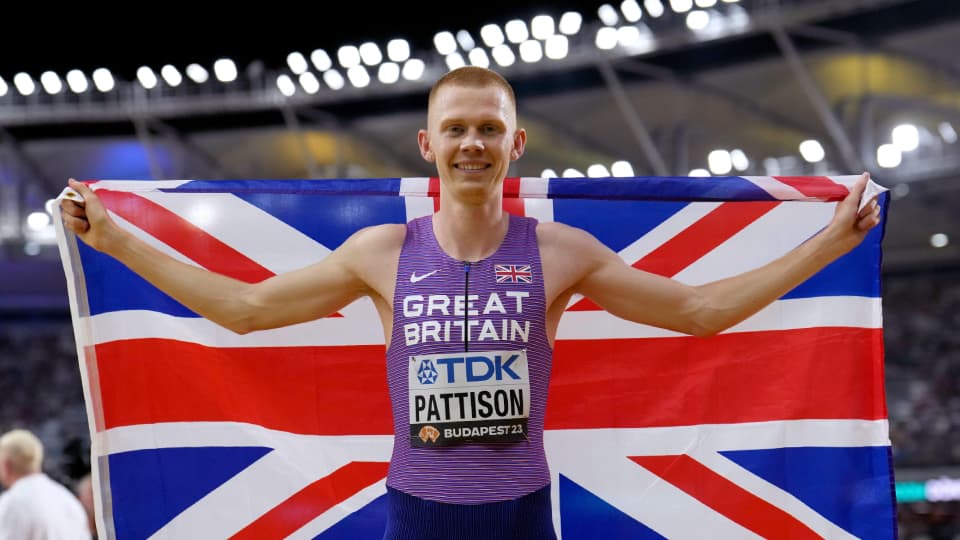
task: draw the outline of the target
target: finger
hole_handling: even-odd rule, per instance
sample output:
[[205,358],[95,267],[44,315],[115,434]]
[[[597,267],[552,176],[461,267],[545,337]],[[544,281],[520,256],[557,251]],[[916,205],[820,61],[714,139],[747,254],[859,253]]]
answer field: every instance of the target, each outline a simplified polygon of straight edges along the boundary
[[85,199],[91,196],[95,196],[94,191],[87,186],[87,185],[72,178],[68,179],[68,186],[74,190],[82,196]]
[[72,216],[81,217],[85,216],[85,210],[83,206],[72,200],[65,199],[61,201],[61,209],[62,213],[68,215]]

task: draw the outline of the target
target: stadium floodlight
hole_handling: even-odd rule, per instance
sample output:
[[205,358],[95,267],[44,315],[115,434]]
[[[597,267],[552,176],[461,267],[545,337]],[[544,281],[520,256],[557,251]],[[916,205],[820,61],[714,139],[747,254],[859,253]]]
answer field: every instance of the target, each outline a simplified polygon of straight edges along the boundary
[[898,147],[901,152],[907,152],[915,150],[919,145],[919,132],[916,126],[911,124],[901,124],[892,129],[892,141],[894,145]]
[[531,21],[531,34],[535,39],[544,40],[555,34],[555,23],[553,17],[546,15],[536,15]]
[[686,17],[686,26],[692,30],[697,31],[705,29],[709,26],[710,20],[710,16],[708,12],[699,10],[693,10],[688,13]]
[[362,65],[358,65],[350,68],[347,72],[347,76],[353,86],[357,88],[363,88],[369,85],[371,79],[366,69]]
[[582,26],[582,17],[578,12],[574,12],[566,12],[562,15],[558,25],[558,28],[561,33],[567,35],[574,35],[578,33]]
[[595,43],[597,47],[602,50],[611,50],[616,47],[618,42],[617,29],[608,26],[598,29],[596,36]]
[[895,144],[887,143],[888,144],[883,144],[878,147],[876,157],[878,165],[884,168],[893,168],[899,166],[902,160],[902,154],[900,149]]
[[295,85],[290,77],[286,74],[282,74],[277,77],[276,84],[278,88],[282,95],[289,97],[293,96],[296,90]]
[[611,173],[616,177],[630,177],[634,176],[634,170],[632,166],[629,162],[622,160],[614,162],[611,166]]
[[727,150],[719,149],[711,151],[708,155],[708,166],[711,172],[716,175],[724,175],[729,173],[732,168],[732,161],[730,153]]
[[513,64],[516,59],[514,54],[510,47],[506,44],[502,44],[494,47],[491,53],[494,59],[500,66],[507,67]]
[[115,82],[111,72],[106,68],[97,68],[92,74],[94,85],[100,92],[109,92],[114,88]]
[[299,75],[307,71],[309,66],[306,59],[302,53],[295,51],[287,54],[287,64],[293,74]]
[[620,10],[623,15],[625,20],[630,23],[634,23],[642,18],[642,10],[636,0],[624,0],[620,6]]
[[800,143],[799,148],[801,155],[807,162],[814,163],[822,161],[824,159],[825,155],[824,149],[819,141],[813,139],[809,139]]
[[619,22],[619,16],[616,9],[611,4],[603,4],[598,9],[598,17],[605,26],[616,26]]
[[557,178],[557,173],[553,169],[547,168],[542,171],[540,177],[549,179],[552,178]]
[[8,93],[9,89],[7,84],[5,80],[1,77],[0,78],[0,97],[4,96]]
[[452,33],[448,31],[441,31],[434,35],[434,44],[437,51],[440,55],[445,56],[451,54],[456,50],[457,46],[456,40]]
[[313,50],[310,56],[311,62],[313,64],[317,71],[324,72],[332,67],[332,61],[328,53],[321,48]]
[[456,40],[459,44],[461,49],[468,52],[473,49],[476,45],[475,41],[469,32],[465,30],[459,30],[456,35]]
[[400,65],[394,62],[385,62],[379,65],[377,77],[380,82],[384,84],[392,84],[398,82],[400,75]]
[[708,9],[716,5],[717,0],[694,0],[697,7],[704,9]]
[[63,89],[63,83],[57,74],[52,71],[47,71],[42,73],[40,79],[41,85],[48,94],[51,95],[59,94]]
[[137,69],[136,76],[142,87],[148,90],[150,90],[156,87],[158,83],[158,78],[152,69],[147,66],[142,66]]
[[701,168],[697,168],[689,171],[688,176],[693,177],[711,177],[710,172],[705,169]]
[[371,67],[380,64],[383,60],[383,55],[376,43],[370,42],[364,42],[359,48],[359,52],[363,63]]
[[320,88],[320,84],[313,72],[305,71],[304,73],[300,74],[298,78],[301,88],[310,95],[316,94]]
[[338,63],[345,69],[349,70],[351,68],[359,65],[361,61],[359,51],[357,47],[352,45],[346,45],[340,47],[337,52]]
[[529,32],[526,23],[519,19],[514,19],[507,22],[505,26],[505,31],[507,38],[510,42],[518,44],[521,43],[529,38]]
[[445,56],[445,62],[449,70],[454,70],[467,65],[462,55],[458,52],[454,52]]
[[693,6],[692,0],[670,0],[670,4],[671,8],[675,13],[680,14],[685,13],[691,10]]
[[481,28],[481,38],[486,46],[492,49],[493,48],[504,43],[505,39],[502,29],[497,24],[487,24]]
[[578,170],[574,168],[567,168],[562,172],[562,177],[567,178],[582,178],[586,176]]
[[640,38],[640,31],[636,26],[630,25],[623,26],[616,29],[617,41],[620,45],[627,47],[637,42]]
[[543,50],[540,42],[536,40],[528,40],[523,42],[519,46],[519,53],[522,60],[528,63],[534,63],[540,61],[543,57]]
[[665,11],[665,9],[661,1],[662,0],[644,0],[644,7],[646,11],[651,17],[656,18],[662,16]]
[[236,65],[230,58],[220,58],[214,62],[213,68],[215,76],[221,83],[229,83],[236,80],[238,73]]
[[187,66],[186,71],[187,76],[193,81],[198,84],[204,84],[209,78],[209,74],[205,68],[198,64],[194,63]]
[[51,217],[45,212],[36,211],[29,214],[26,219],[26,226],[32,231],[41,231],[51,224]]
[[83,93],[88,90],[89,86],[88,80],[82,71],[78,69],[72,69],[66,75],[67,84],[71,91],[77,94]]
[[404,79],[412,81],[419,80],[423,75],[425,71],[425,65],[422,60],[415,58],[411,58],[404,63],[401,73]]
[[601,164],[593,164],[588,167],[587,172],[587,176],[593,178],[610,177],[611,175],[609,171],[605,165]]
[[172,65],[168,64],[161,67],[161,75],[165,82],[171,87],[177,87],[183,82],[183,78],[179,71]]
[[489,57],[484,49],[478,47],[473,49],[468,53],[468,57],[471,65],[485,68],[489,68],[490,62]]
[[744,152],[740,149],[735,149],[730,152],[731,161],[734,169],[741,172],[747,170],[749,167],[749,160]]
[[937,248],[941,248],[946,247],[949,243],[949,238],[947,234],[941,233],[936,233],[930,236],[930,243],[932,247]]
[[401,63],[410,58],[410,46],[408,40],[397,38],[389,41],[387,45],[387,53],[390,60],[397,63]]
[[28,96],[33,94],[36,90],[36,86],[32,78],[26,72],[20,72],[14,75],[13,81],[14,85],[19,93],[23,96]]
[[569,49],[568,38],[564,35],[556,34],[547,38],[544,45],[545,53],[546,56],[551,59],[561,59],[567,56]]
[[[938,126],[938,131],[941,137],[946,143],[951,144],[957,141],[958,137],[957,133],[953,127],[949,122],[941,122]],[[1,91],[0,95],[4,95]]]
[[345,85],[345,80],[341,73],[337,70],[332,68],[325,71],[324,72],[322,77],[327,86],[333,90],[341,90]]

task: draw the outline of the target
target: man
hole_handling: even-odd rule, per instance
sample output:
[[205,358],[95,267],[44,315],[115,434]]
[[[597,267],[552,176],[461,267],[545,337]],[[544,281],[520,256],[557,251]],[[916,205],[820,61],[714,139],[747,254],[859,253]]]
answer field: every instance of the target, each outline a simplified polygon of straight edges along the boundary
[[[421,157],[436,165],[441,182],[439,212],[404,225],[388,224],[359,230],[320,263],[251,285],[175,261],[114,225],[91,189],[70,180],[85,202],[63,201],[63,224],[93,247],[111,255],[197,313],[238,333],[290,325],[329,315],[362,296],[370,297],[378,310],[387,344],[387,373],[394,415],[395,443],[387,482],[389,507],[386,538],[553,538],[548,471],[542,440],[544,414],[553,343],[561,316],[573,294],[583,294],[618,317],[696,335],[711,335],[744,320],[858,244],[879,220],[879,208],[874,200],[857,212],[868,176],[864,174],[824,231],[781,259],[742,275],[695,287],[633,269],[588,233],[565,225],[512,216],[502,212],[503,183],[509,164],[523,154],[527,132],[517,127],[516,102],[510,83],[491,70],[468,66],[448,73],[437,82],[429,95],[427,127],[417,133]],[[524,279],[498,280],[500,273],[522,271]],[[481,375],[495,372],[504,376],[494,385]]]
[[28,431],[16,428],[0,437],[0,483],[7,490],[0,495],[0,538],[23,540],[87,540],[91,538],[86,515],[80,502],[68,489],[46,476],[41,470],[43,455],[43,446],[39,439]]

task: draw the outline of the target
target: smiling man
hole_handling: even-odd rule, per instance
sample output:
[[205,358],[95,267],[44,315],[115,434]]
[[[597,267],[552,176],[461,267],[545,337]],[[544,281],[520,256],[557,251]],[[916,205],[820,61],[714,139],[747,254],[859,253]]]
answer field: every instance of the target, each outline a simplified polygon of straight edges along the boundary
[[379,225],[358,231],[320,263],[251,285],[180,262],[150,247],[114,224],[93,191],[72,179],[69,185],[81,194],[85,202],[63,201],[63,223],[91,246],[114,257],[195,312],[240,334],[323,318],[363,296],[370,297],[378,310],[386,339],[387,375],[393,410],[395,441],[387,482],[388,510],[385,539],[476,538],[554,538],[548,469],[543,442],[543,427],[554,340],[561,317],[573,294],[582,294],[620,318],[695,335],[713,335],[749,317],[860,243],[880,217],[875,199],[857,209],[869,175],[865,173],[838,207],[831,223],[814,237],[778,260],[740,275],[695,287],[629,267],[619,256],[581,229],[508,214],[502,210],[503,184],[510,162],[522,157],[527,136],[517,123],[517,104],[510,83],[492,70],[467,66],[450,72],[435,83],[428,101],[427,127],[417,134],[422,158],[435,164],[440,180],[440,208],[436,213],[404,224]]

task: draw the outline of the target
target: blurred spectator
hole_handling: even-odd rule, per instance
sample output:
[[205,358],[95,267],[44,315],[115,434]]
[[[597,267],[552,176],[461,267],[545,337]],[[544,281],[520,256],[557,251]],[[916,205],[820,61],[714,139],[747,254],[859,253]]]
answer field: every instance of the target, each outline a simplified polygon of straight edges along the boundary
[[31,540],[87,540],[91,538],[85,511],[77,498],[62,485],[52,480],[40,471],[43,460],[43,447],[39,439],[27,430],[17,429],[5,433],[0,439],[0,482],[6,490],[0,497],[0,538]]

